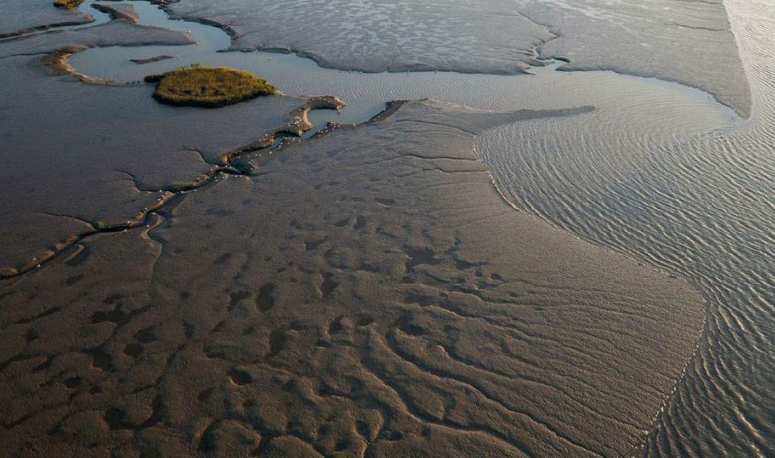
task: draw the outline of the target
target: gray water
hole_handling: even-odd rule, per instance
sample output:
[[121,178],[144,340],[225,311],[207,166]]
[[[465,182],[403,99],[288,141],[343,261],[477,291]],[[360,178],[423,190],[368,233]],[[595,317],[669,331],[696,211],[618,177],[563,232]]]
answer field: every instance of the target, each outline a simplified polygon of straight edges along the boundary
[[[756,103],[752,117],[744,122],[705,92],[672,83],[605,72],[557,72],[558,62],[532,70],[532,76],[479,75],[435,72],[369,74],[323,69],[311,61],[292,54],[219,52],[229,46],[229,38],[220,28],[169,19],[155,5],[133,1],[143,23],[192,32],[199,43],[191,46],[93,49],[74,55],[71,61],[78,71],[119,82],[140,81],[143,76],[196,62],[242,68],[266,78],[290,95],[337,94],[350,106],[339,115],[338,122],[356,122],[388,100],[432,98],[482,109],[545,109],[592,105],[597,110],[577,117],[518,123],[493,130],[478,138],[477,150],[492,170],[497,185],[520,208],[592,242],[614,249],[642,262],[689,279],[707,298],[707,324],[695,356],[664,410],[658,414],[639,454],[646,456],[775,456],[775,358],[770,337],[775,331],[775,205],[772,200],[775,189],[775,5],[767,0],[732,0],[727,5]],[[128,59],[170,54],[177,58],[138,66]]]

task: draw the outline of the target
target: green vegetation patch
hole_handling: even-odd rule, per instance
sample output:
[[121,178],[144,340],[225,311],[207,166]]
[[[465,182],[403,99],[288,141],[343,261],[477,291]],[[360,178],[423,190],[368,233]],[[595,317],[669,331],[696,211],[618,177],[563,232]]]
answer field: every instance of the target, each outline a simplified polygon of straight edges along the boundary
[[74,9],[78,7],[83,1],[84,0],[56,0],[53,4],[55,5],[54,6],[59,8]]
[[181,105],[207,107],[220,107],[264,95],[274,94],[276,90],[270,83],[247,72],[223,67],[207,67],[195,64],[190,67],[182,67],[161,75],[145,77],[147,82],[158,82],[153,96],[159,101],[174,105]]

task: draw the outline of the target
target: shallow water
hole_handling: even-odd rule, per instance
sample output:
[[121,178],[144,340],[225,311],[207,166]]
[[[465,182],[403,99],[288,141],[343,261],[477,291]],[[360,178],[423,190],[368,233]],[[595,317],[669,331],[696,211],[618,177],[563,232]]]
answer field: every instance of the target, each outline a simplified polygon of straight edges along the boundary
[[[708,302],[706,328],[695,357],[639,453],[644,455],[735,456],[775,456],[775,359],[769,335],[775,330],[775,206],[770,197],[775,194],[775,78],[775,6],[763,0],[737,0],[726,2],[753,90],[755,107],[752,117],[744,123],[705,92],[671,83],[604,72],[556,72],[557,64],[533,69],[534,76],[508,76],[425,72],[368,74],[319,68],[313,61],[292,54],[215,52],[227,48],[230,38],[218,28],[169,19],[156,7],[144,2],[133,2],[141,16],[141,23],[191,31],[200,43],[192,47],[97,48],[75,55],[71,60],[77,71],[121,82],[139,81],[145,75],[196,62],[242,68],[262,75],[290,95],[330,94],[342,97],[350,106],[336,118],[341,122],[361,121],[388,100],[428,97],[483,109],[543,109],[593,105],[597,111],[569,118],[520,123],[495,129],[479,138],[478,148],[500,188],[519,207],[581,237],[632,256],[642,262],[688,278],[702,291]],[[165,53],[177,58],[138,66],[129,58],[147,58]]]
[[561,120],[551,125],[535,123],[527,127],[505,127],[482,137],[479,145],[486,161],[494,168],[497,181],[518,206],[598,244],[606,245],[647,263],[689,278],[707,298],[707,327],[699,347],[667,408],[660,414],[641,454],[647,456],[775,456],[775,362],[771,337],[775,324],[775,209],[771,196],[775,195],[775,86],[772,79],[775,66],[775,6],[759,0],[740,0],[727,3],[751,85],[755,104],[753,116],[741,126],[719,129],[664,145],[639,148],[621,144],[621,133],[614,129],[580,138],[567,132],[577,128],[577,120]]
[[[363,119],[362,112],[371,112],[386,101],[431,98],[482,109],[497,110],[524,109],[555,109],[591,105],[600,109],[593,117],[596,123],[614,125],[631,135],[671,137],[700,132],[734,123],[738,119],[732,110],[719,104],[708,94],[699,90],[650,78],[633,77],[605,71],[575,72],[556,71],[561,62],[532,69],[533,76],[512,75],[463,74],[451,72],[372,73],[353,72],[321,68],[312,60],[295,55],[266,52],[214,52],[228,48],[230,41],[228,34],[217,28],[192,22],[171,20],[157,7],[146,2],[128,2],[135,6],[143,24],[191,32],[198,44],[189,46],[109,47],[90,49],[73,56],[70,61],[77,70],[86,74],[123,83],[140,82],[145,75],[162,73],[176,67],[197,63],[228,66],[247,70],[267,79],[288,95],[337,95],[349,105],[341,114],[340,122],[356,122]],[[129,59],[148,58],[167,54],[176,58],[140,65],[133,63]],[[648,119],[653,130],[641,128]],[[82,10],[92,9],[89,3],[83,3]]]

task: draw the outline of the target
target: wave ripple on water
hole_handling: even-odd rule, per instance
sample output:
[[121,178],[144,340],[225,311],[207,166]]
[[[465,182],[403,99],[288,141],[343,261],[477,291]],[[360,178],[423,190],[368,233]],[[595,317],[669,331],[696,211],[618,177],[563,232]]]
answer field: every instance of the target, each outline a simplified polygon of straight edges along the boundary
[[762,0],[739,0],[726,2],[752,87],[755,106],[753,117],[739,127],[714,131],[660,146],[605,125],[564,127],[568,120],[500,128],[483,137],[478,145],[506,194],[520,207],[586,239],[616,249],[659,268],[685,276],[701,289],[707,300],[707,325],[697,351],[666,409],[656,418],[654,428],[638,455],[649,456],[775,456],[775,350],[772,338],[775,333],[775,112],[775,4]]

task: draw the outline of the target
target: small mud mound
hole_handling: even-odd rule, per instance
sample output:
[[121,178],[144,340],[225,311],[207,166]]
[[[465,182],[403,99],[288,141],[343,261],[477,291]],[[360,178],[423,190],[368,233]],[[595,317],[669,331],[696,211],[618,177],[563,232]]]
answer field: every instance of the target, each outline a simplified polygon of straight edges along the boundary
[[247,72],[223,67],[208,67],[193,65],[195,66],[179,68],[162,75],[145,77],[147,82],[158,81],[154,96],[158,101],[174,105],[198,106],[203,107],[220,107],[264,95],[270,95],[275,93],[275,88],[270,83]]

